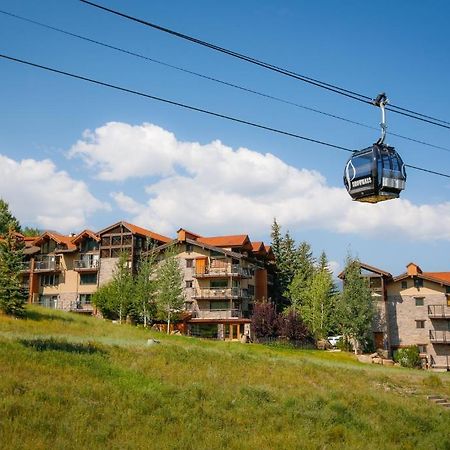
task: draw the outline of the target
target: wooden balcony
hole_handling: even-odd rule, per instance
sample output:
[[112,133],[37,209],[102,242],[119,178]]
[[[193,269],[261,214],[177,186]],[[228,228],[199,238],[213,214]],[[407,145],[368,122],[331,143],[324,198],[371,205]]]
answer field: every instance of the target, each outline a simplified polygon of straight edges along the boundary
[[220,310],[198,310],[192,312],[192,318],[199,319],[215,319],[219,320],[223,319],[242,318],[242,311],[235,309],[222,309]]
[[221,267],[208,266],[202,267],[197,267],[194,272],[193,276],[197,278],[217,278],[230,277],[247,278],[251,278],[252,276],[251,270],[237,265],[228,264],[227,266]]
[[20,271],[23,272],[29,272],[31,269],[31,261],[25,261],[21,263],[21,266]]
[[47,259],[43,259],[45,260],[36,260],[34,266],[34,271],[37,272],[57,272],[61,271],[61,267],[59,259],[53,260]]
[[92,271],[97,271],[99,267],[99,259],[83,259],[79,260],[75,260],[74,263],[74,270],[77,271],[83,272]]
[[79,301],[75,301],[70,303],[70,308],[68,309],[72,312],[88,314],[92,314],[94,310],[94,309],[93,305],[89,303],[84,303]]
[[450,307],[445,304],[441,304],[437,305],[428,305],[428,314],[429,318],[434,319],[450,319]]
[[430,341],[431,343],[442,344],[450,344],[450,331],[445,331],[429,330],[429,335]]
[[226,299],[234,299],[251,298],[247,290],[238,288],[199,288],[194,290],[193,298],[200,299],[215,299],[219,300]]

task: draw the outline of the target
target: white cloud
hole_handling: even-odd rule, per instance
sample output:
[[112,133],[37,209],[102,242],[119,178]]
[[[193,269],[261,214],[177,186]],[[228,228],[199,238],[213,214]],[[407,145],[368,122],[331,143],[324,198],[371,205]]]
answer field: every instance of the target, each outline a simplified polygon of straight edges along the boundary
[[417,205],[402,199],[373,205],[352,202],[344,188],[331,187],[319,172],[292,167],[270,153],[262,154],[245,148],[233,149],[217,141],[202,145],[198,143],[178,141],[172,133],[152,124],[133,126],[121,123],[108,123],[93,132],[87,131],[82,139],[73,146],[69,153],[73,157],[80,157],[104,180],[124,180],[135,177],[157,177],[145,187],[150,198],[142,205],[122,192],[112,194],[118,206],[130,215],[130,220],[163,233],[172,233],[181,226],[205,233],[236,233],[265,234],[275,216],[285,228],[299,227],[329,230],[333,232],[365,234],[383,229],[392,233],[399,232],[417,239],[450,239],[450,202],[433,205]]
[[53,162],[47,159],[39,161],[31,159],[17,161],[0,154],[0,187],[1,197],[7,201],[13,214],[24,224],[35,224],[40,228],[57,230],[63,232],[78,231],[85,226],[87,217],[97,211],[108,207],[93,196],[84,182],[75,180],[63,171],[58,171]]

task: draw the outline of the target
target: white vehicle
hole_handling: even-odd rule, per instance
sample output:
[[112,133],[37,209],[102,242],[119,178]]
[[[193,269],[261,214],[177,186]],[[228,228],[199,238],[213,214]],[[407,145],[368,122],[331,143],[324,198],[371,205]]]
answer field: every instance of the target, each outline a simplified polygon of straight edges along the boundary
[[330,344],[334,347],[336,346],[339,340],[343,338],[343,336],[341,335],[337,335],[333,336],[329,336],[327,339]]

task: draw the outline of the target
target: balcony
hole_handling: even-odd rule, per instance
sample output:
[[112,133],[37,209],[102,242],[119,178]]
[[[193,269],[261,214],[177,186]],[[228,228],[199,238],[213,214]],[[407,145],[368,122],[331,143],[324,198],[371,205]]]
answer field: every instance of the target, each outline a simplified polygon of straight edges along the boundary
[[193,275],[194,277],[199,278],[229,277],[230,276],[234,277],[247,278],[252,278],[252,273],[250,269],[236,265],[229,264],[222,267],[206,266],[208,267],[197,267],[197,268]]
[[34,267],[34,271],[38,272],[53,271],[60,271],[61,269],[60,264],[60,260],[58,259],[53,260],[51,259],[46,259],[42,260],[36,260],[35,263]]
[[223,319],[242,318],[242,311],[235,309],[223,309],[221,310],[198,310],[192,312],[192,318],[199,319]]
[[80,260],[75,260],[74,263],[74,270],[79,271],[94,271],[98,270],[99,264],[99,259],[82,259]]
[[94,309],[92,304],[78,301],[74,301],[70,303],[70,308],[68,309],[72,312],[83,313],[88,314],[92,314]]
[[441,305],[429,305],[428,308],[428,314],[429,318],[434,319],[450,319],[450,307],[444,304],[439,304]]
[[251,297],[247,290],[238,288],[198,288],[200,289],[195,289],[194,293],[193,298],[200,299],[234,299],[251,298]]
[[443,344],[450,344],[450,331],[443,331],[429,330],[429,336],[430,340],[432,343]]

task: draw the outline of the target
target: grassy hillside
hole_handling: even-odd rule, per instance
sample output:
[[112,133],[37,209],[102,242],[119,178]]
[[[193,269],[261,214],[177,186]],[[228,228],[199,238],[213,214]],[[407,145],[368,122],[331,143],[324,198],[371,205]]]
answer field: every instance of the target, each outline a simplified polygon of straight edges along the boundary
[[[154,449],[314,449],[318,448],[411,449],[450,449],[450,411],[430,403],[425,395],[437,393],[450,397],[450,377],[446,374],[430,374],[425,372],[359,364],[349,354],[269,348],[260,345],[202,341],[180,336],[166,336],[125,325],[117,325],[96,319],[32,307],[28,312],[28,319],[21,321],[0,315],[0,448],[5,449]],[[150,336],[162,342],[148,347],[146,342]]]

